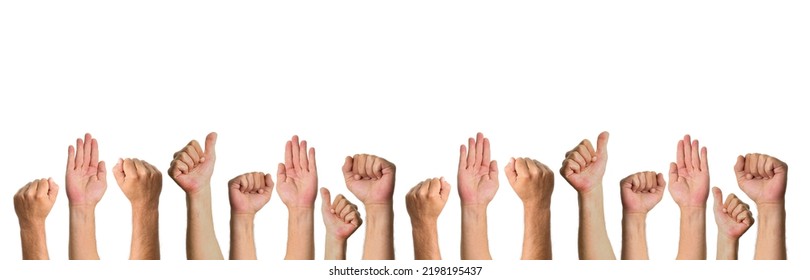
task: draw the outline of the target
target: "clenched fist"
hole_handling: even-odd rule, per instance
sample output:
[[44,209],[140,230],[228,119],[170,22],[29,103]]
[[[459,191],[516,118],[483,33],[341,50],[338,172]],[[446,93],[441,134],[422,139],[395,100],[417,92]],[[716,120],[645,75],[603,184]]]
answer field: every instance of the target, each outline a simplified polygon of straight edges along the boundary
[[318,180],[314,147],[307,150],[307,141],[299,141],[298,136],[293,136],[291,140],[286,142],[285,151],[285,163],[280,163],[278,167],[277,176],[278,182],[277,191],[283,203],[289,208],[313,208],[317,193]]
[[734,167],[739,187],[757,204],[784,204],[784,201],[786,189],[788,168],[787,164],[774,157],[768,155],[755,153],[744,156],[738,156],[737,161]]
[[753,215],[749,208],[748,204],[744,203],[736,196],[733,193],[728,195],[728,196],[724,204],[722,201],[722,192],[719,188],[715,187],[712,189],[714,198],[714,210],[715,218],[718,228],[718,233],[724,235],[729,238],[738,239],[753,225],[754,221]]
[[435,224],[449,197],[450,189],[450,184],[442,178],[432,178],[419,183],[408,192],[406,196],[406,206],[410,217],[413,224],[422,224],[431,223]]
[[207,135],[205,142],[205,150],[203,151],[200,145],[196,140],[192,140],[182,149],[174,154],[168,173],[173,180],[188,194],[192,194],[198,192],[204,187],[210,187],[210,182],[216,160],[215,149],[217,138],[217,134],[213,132]]
[[685,135],[684,139],[678,142],[676,157],[676,162],[670,164],[669,179],[669,190],[671,195],[680,208],[695,207],[705,208],[709,190],[709,173],[706,147],[700,148],[698,140],[692,141],[689,135]]
[[666,184],[663,174],[650,171],[639,172],[626,177],[620,181],[622,205],[625,213],[637,213],[646,214],[656,205],[661,201]]
[[320,189],[322,200],[322,214],[326,230],[327,236],[340,240],[346,240],[361,226],[363,222],[357,206],[340,194],[335,197],[334,201],[330,202],[331,196],[329,190],[325,188]]
[[271,198],[274,185],[271,175],[260,172],[252,172],[240,175],[232,179],[228,182],[229,192],[229,196],[232,214],[246,214],[253,215],[263,208]]
[[114,176],[119,186],[134,207],[148,207],[152,209],[156,209],[159,202],[159,197],[162,190],[162,174],[157,168],[145,161],[137,159],[119,159],[113,170]]
[[490,160],[490,143],[489,139],[485,138],[482,133],[477,133],[476,138],[468,138],[468,146],[461,145],[458,172],[458,189],[462,206],[472,205],[479,206],[487,206],[494,197],[499,187],[497,162],[494,160]]
[[66,174],[66,190],[70,206],[88,206],[95,207],[105,193],[107,185],[106,180],[106,166],[104,161],[99,161],[98,142],[88,132],[83,139],[77,139],[75,151],[73,145],[69,146],[67,167]]
[[506,176],[510,184],[525,205],[535,205],[545,209],[550,207],[552,193],[554,186],[554,173],[545,165],[536,160],[528,158],[512,158],[505,168]]
[[376,204],[385,205],[391,205],[394,189],[396,168],[394,164],[383,158],[374,155],[362,154],[358,154],[351,157],[346,157],[342,170],[347,187],[358,199],[366,205],[372,205]]
[[14,196],[14,203],[15,211],[18,217],[21,227],[35,224],[43,226],[46,218],[54,205],[58,192],[58,185],[50,178],[47,179],[43,178],[28,183],[17,192]]
[[560,173],[566,181],[580,193],[587,193],[594,189],[601,186],[606,167],[608,156],[607,147],[609,136],[608,132],[603,132],[598,135],[596,151],[588,139],[584,139],[573,149],[566,153],[566,158],[563,162]]

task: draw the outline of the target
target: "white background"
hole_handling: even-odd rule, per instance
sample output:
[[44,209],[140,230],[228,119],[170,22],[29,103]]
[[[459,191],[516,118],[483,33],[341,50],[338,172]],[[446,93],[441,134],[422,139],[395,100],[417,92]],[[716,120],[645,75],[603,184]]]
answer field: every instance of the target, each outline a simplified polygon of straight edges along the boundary
[[[529,1],[404,1],[283,1],[143,1],[124,3],[105,1],[3,1],[0,6],[0,114],[2,133],[0,171],[0,260],[7,262],[20,259],[18,226],[11,199],[16,190],[34,178],[55,177],[61,193],[46,223],[51,259],[67,260],[68,215],[63,176],[67,147],[88,131],[98,138],[102,159],[111,167],[119,157],[139,157],[166,171],[173,153],[192,139],[202,141],[209,131],[219,132],[218,159],[213,180],[213,208],[216,233],[226,257],[229,245],[227,179],[252,170],[275,173],[286,140],[296,133],[317,149],[320,185],[357,201],[345,187],[340,169],[344,156],[369,152],[389,159],[398,166],[395,200],[395,243],[397,259],[413,259],[409,218],[404,203],[404,193],[426,177],[445,176],[455,189],[439,220],[440,245],[444,259],[459,259],[460,215],[455,181],[459,146],[479,130],[492,140],[493,158],[499,161],[501,186],[489,209],[489,236],[493,259],[514,261],[520,258],[522,234],[522,206],[502,173],[510,156],[532,156],[558,171],[565,152],[587,137],[593,141],[601,130],[611,131],[608,168],[604,179],[607,228],[617,257],[621,247],[621,207],[617,181],[634,172],[648,170],[666,172],[678,141],[688,132],[709,148],[711,183],[746,198],[736,185],[732,168],[737,155],[755,151],[775,155],[790,165],[787,205],[787,247],[790,260],[808,259],[808,230],[801,203],[808,196],[806,137],[807,103],[801,101],[810,89],[809,7],[805,1],[684,1],[661,3],[649,1],[571,1],[548,3]],[[108,261],[128,258],[131,225],[129,204],[110,174],[106,194],[97,207],[97,234],[99,254]],[[185,204],[183,192],[165,174],[160,206],[161,253],[164,260],[185,259]],[[577,205],[575,191],[557,174],[552,206],[553,258],[560,260],[576,260]],[[651,259],[671,260],[677,253],[679,211],[668,193],[648,217],[647,235]],[[257,215],[255,233],[259,259],[280,261],[285,255],[287,211],[275,192],[269,204]],[[756,236],[756,224],[740,240],[740,259],[752,259]],[[364,227],[349,239],[348,259],[360,259],[364,234]],[[316,257],[323,258],[323,224],[319,213],[315,214]],[[716,227],[709,209],[707,231],[709,259],[714,258]],[[496,268],[515,266],[502,260]],[[668,261],[663,268],[679,271]],[[557,271],[577,264],[565,262]]]

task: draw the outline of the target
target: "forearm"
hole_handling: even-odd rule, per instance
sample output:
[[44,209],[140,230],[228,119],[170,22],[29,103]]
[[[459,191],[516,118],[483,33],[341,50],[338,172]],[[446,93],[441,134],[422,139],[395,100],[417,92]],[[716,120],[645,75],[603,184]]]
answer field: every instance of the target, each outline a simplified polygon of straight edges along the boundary
[[588,193],[581,193],[578,195],[579,209],[579,215],[580,219],[579,224],[578,240],[579,258],[585,260],[595,260],[599,259],[606,260],[615,260],[615,255],[608,237],[606,229],[604,211],[602,187],[600,186]]
[[550,228],[550,211],[549,207],[535,206],[528,204],[524,204],[524,235],[522,253],[521,259],[526,260],[548,260],[552,259],[552,252]]
[[49,256],[47,247],[45,231],[45,225],[44,221],[38,222],[28,222],[20,221],[20,233],[22,249],[22,256],[24,260],[48,260]]
[[155,205],[140,207],[133,206],[132,213],[132,234],[130,260],[160,260],[159,223],[158,207],[156,203]]
[[739,245],[738,238],[733,238],[726,236],[722,234],[718,234],[717,241],[717,251],[716,260],[738,260],[738,247]]
[[334,236],[327,234],[325,240],[325,253],[324,260],[346,260],[346,254],[347,240],[345,239],[338,238]]
[[210,187],[205,187],[200,191],[193,194],[187,194],[186,198],[187,204],[187,218],[188,222],[186,244],[187,258],[190,260],[211,260],[213,259],[220,260],[224,259],[214,231],[211,204],[211,198]]
[[314,212],[313,208],[289,208],[288,230],[287,247],[285,259],[290,260],[314,260]]
[[417,260],[441,260],[441,255],[438,240],[437,220],[427,221],[417,221],[412,219],[412,229],[414,252],[414,258]]
[[236,214],[232,213],[230,223],[230,250],[229,259],[234,260],[256,260],[257,258],[255,247],[254,232],[254,221],[255,215],[245,214]]
[[394,219],[393,206],[390,204],[378,204],[374,205],[365,205],[367,213],[366,220],[366,227],[363,259],[368,260],[392,260],[395,258],[393,241],[394,235]]
[[461,260],[492,260],[488,245],[487,218],[487,206],[483,205],[476,205],[474,206],[462,206],[462,222],[461,245]]
[[757,204],[759,225],[758,225],[756,246],[754,259],[773,260],[787,260],[786,247],[786,213],[784,204]]
[[97,251],[95,233],[95,206],[70,206],[69,229],[69,259],[74,260],[98,260],[99,256]]
[[646,236],[646,213],[624,213],[622,221],[622,260],[649,260]]
[[706,239],[706,211],[705,207],[688,207],[686,208],[681,208],[680,234],[677,260],[704,260],[707,258]]

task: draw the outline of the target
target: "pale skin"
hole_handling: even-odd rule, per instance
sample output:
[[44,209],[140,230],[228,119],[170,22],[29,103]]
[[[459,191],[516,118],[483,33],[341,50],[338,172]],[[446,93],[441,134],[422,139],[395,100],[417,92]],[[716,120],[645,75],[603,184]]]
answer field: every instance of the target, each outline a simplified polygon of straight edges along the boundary
[[160,260],[159,229],[159,217],[158,213],[159,197],[162,190],[162,174],[156,167],[143,160],[135,159],[119,159],[112,171],[118,185],[130,202],[132,207],[132,231],[130,255],[130,260]]
[[438,218],[447,202],[451,188],[449,183],[442,178],[432,178],[419,183],[408,192],[405,198],[407,210],[411,220],[412,228],[414,251],[415,260],[441,260],[441,255],[438,240],[438,231],[437,226]]
[[346,158],[342,170],[347,187],[364,205],[366,212],[366,226],[363,259],[368,260],[393,260],[395,257],[393,241],[393,225],[394,221],[393,204],[393,197],[396,169],[394,164],[378,156],[365,154],[358,154]]
[[231,209],[231,224],[230,232],[231,236],[230,245],[230,253],[229,258],[232,260],[257,260],[254,233],[254,221],[256,213],[270,201],[274,185],[271,175],[260,172],[253,172],[240,175],[232,179],[228,182],[229,198]]
[[457,180],[462,212],[461,260],[492,260],[488,244],[487,211],[488,205],[494,197],[499,187],[497,161],[491,160],[490,141],[481,133],[477,133],[476,138],[469,138],[467,146],[461,144]]
[[666,184],[663,174],[650,171],[639,172],[626,177],[620,181],[621,197],[623,208],[622,230],[623,234],[622,239],[622,252],[621,258],[624,260],[649,260],[646,238],[646,219],[647,215],[661,200],[663,196]]
[[605,172],[608,157],[607,146],[609,136],[608,132],[602,132],[597,139],[597,146],[595,150],[588,139],[583,140],[573,149],[566,153],[566,158],[563,162],[560,173],[566,180],[578,193],[579,211],[579,230],[578,247],[580,260],[615,260],[615,255],[607,234],[605,223],[602,180]]
[[204,151],[197,141],[193,140],[180,150],[174,154],[168,173],[173,180],[181,187],[186,194],[187,214],[186,248],[187,260],[220,260],[224,259],[214,231],[211,201],[211,179],[216,159],[215,147],[217,138],[217,134],[213,132],[206,136]]
[[95,232],[95,208],[107,189],[106,176],[106,166],[104,161],[99,161],[98,142],[88,132],[83,139],[76,139],[76,149],[71,145],[68,149],[68,159],[66,171],[66,192],[68,197],[70,213],[69,240],[69,260],[99,260],[96,243]]
[[45,221],[53,206],[56,200],[59,187],[51,178],[43,178],[28,183],[17,191],[14,197],[14,207],[19,221],[22,251],[22,258],[25,260],[48,260],[49,256],[46,239],[45,225]]
[[329,190],[325,188],[320,189],[322,201],[322,213],[324,224],[326,229],[325,240],[325,251],[324,260],[346,260],[347,239],[361,226],[363,222],[357,206],[349,201],[345,196],[339,194],[335,197],[334,201],[330,201],[331,197]]
[[756,203],[757,207],[759,224],[757,230],[757,238],[754,259],[787,260],[786,245],[786,223],[785,196],[787,181],[788,165],[777,158],[764,154],[755,153],[744,156],[738,156],[734,169],[739,187],[745,192],[748,197]]
[[289,215],[288,222],[288,230],[287,249],[285,259],[290,260],[314,260],[314,203],[318,190],[318,181],[314,147],[307,150],[307,141],[299,141],[298,136],[293,136],[291,140],[286,142],[285,149],[285,162],[279,164],[277,175],[278,182],[276,190],[283,203],[287,206]]
[[669,191],[673,199],[679,207],[681,212],[679,244],[677,258],[679,260],[705,260],[707,256],[706,249],[706,206],[709,190],[709,174],[707,152],[705,147],[700,148],[698,140],[692,141],[690,135],[685,135],[683,140],[678,142],[676,153],[676,162],[670,163],[669,180]]
[[716,260],[738,260],[739,238],[753,225],[754,221],[753,216],[748,204],[745,203],[732,193],[728,195],[724,204],[722,192],[717,186],[712,189],[714,200],[713,211],[718,228],[717,247],[717,251]]
[[552,252],[550,226],[550,207],[554,184],[554,173],[545,165],[536,160],[528,158],[512,158],[505,168],[505,174],[510,184],[523,203],[524,209],[524,236],[521,260],[552,260]]

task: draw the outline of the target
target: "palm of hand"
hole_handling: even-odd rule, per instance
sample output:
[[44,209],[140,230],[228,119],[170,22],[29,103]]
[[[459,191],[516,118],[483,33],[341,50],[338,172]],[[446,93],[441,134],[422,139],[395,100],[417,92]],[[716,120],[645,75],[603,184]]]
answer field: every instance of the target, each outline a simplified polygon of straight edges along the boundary
[[569,184],[573,186],[578,192],[587,192],[595,188],[600,185],[606,169],[606,159],[601,158],[597,158],[597,160],[586,167],[578,173],[572,173],[565,177]]
[[682,207],[704,207],[708,198],[709,188],[709,175],[707,171],[688,170],[687,168],[678,168],[678,179],[670,182],[670,190],[673,198],[678,205]]
[[289,167],[286,171],[286,180],[279,182],[277,187],[279,195],[286,206],[291,207],[312,207],[315,200],[317,189],[317,177],[314,172],[306,172],[301,170],[297,170]]
[[351,223],[346,223],[334,214],[332,213],[326,213],[329,225],[327,231],[331,232],[337,237],[341,239],[346,239],[354,233],[358,227]]
[[72,205],[94,205],[99,202],[106,190],[106,182],[98,179],[97,177],[98,167],[88,166],[80,169],[68,171],[66,177],[66,189],[69,200]]
[[732,238],[739,238],[748,230],[749,226],[742,222],[738,222],[727,214],[720,211],[720,213],[714,212],[718,219],[717,223],[721,233],[726,235]]
[[489,167],[481,166],[482,167],[465,170],[460,170],[458,176],[458,180],[460,196],[463,203],[472,205],[487,204],[493,199],[499,186],[497,178],[491,178],[489,175]]
[[346,183],[350,191],[360,200],[365,204],[381,204],[388,203],[391,199],[393,195],[394,178],[393,174],[387,173],[384,169],[383,176],[379,179],[370,179],[364,178],[356,179],[357,176],[353,176],[346,179]]

